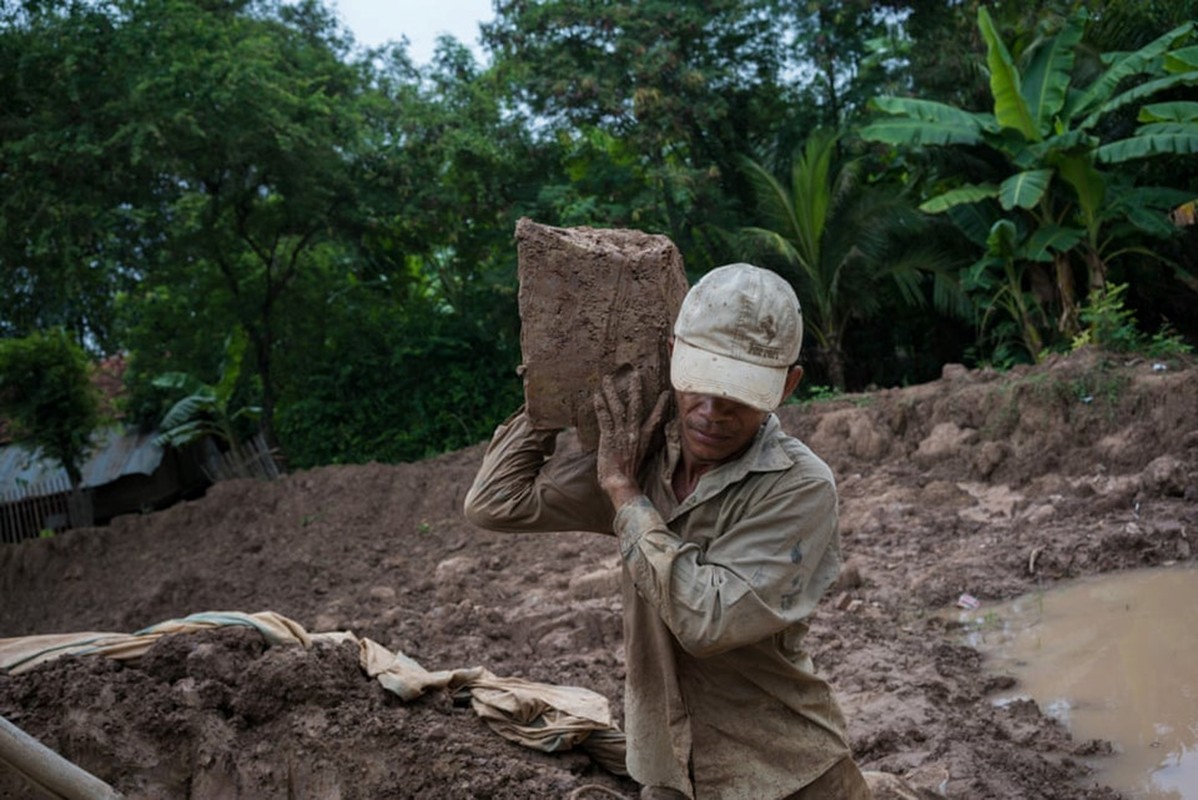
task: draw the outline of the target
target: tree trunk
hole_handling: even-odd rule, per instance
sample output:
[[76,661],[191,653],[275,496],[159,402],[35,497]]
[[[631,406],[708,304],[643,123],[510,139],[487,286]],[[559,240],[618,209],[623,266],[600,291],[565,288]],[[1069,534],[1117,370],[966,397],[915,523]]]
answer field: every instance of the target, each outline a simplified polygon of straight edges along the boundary
[[1078,307],[1074,285],[1073,273],[1070,261],[1066,253],[1057,253],[1054,257],[1055,279],[1061,310],[1058,322],[1058,328],[1060,332],[1071,339],[1077,335],[1080,330]]
[[251,331],[250,335],[254,346],[257,371],[262,384],[262,393],[261,414],[259,422],[259,428],[268,446],[273,449],[278,447],[273,426],[273,418],[275,403],[271,373],[272,367],[271,360],[272,338],[269,326],[262,332]]
[[94,523],[94,514],[90,499],[83,489],[81,476],[76,469],[67,469],[71,487],[67,505],[68,526],[72,529],[91,527]]
[[838,344],[828,349],[825,354],[825,360],[827,368],[829,380],[836,392],[843,393],[846,389],[846,384],[844,368],[844,360],[843,353]]
[[1088,269],[1089,289],[1092,292],[1104,292],[1106,285],[1106,264],[1097,251],[1089,247],[1085,252],[1085,261]]

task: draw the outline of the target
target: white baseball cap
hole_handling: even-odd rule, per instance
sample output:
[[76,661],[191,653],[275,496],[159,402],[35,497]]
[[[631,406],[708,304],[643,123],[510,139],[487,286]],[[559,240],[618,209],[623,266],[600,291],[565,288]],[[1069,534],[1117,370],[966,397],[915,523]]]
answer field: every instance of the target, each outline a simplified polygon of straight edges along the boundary
[[729,398],[762,411],[772,411],[782,402],[787,374],[798,358],[803,332],[801,309],[795,292],[786,280],[771,271],[742,262],[715,268],[690,289],[681,306],[674,327],[674,345],[671,363],[671,382],[678,391]]

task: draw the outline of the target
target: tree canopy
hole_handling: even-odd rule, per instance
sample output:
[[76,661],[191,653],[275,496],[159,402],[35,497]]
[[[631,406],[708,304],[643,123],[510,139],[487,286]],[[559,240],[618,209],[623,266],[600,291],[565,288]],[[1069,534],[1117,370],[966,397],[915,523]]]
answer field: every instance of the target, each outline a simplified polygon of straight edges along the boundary
[[91,383],[89,362],[84,352],[63,329],[57,328],[23,337],[0,340],[0,413],[10,426],[9,435],[64,467],[73,489],[78,489],[82,479],[82,469],[91,448],[92,435],[102,418],[98,393]]
[[[1071,345],[1093,302],[1133,306],[1123,324],[1198,336],[1189,309],[1198,286],[1196,227],[1177,225],[1197,186],[1194,147],[1195,4],[1088,3],[1088,17],[1068,3],[776,2],[499,0],[482,31],[487,63],[445,38],[429,66],[414,65],[401,43],[364,50],[319,0],[0,0],[0,343],[60,329],[93,356],[128,355],[126,419],[152,428],[201,387],[220,387],[223,408],[261,409],[256,423],[292,466],[417,458],[480,441],[521,401],[514,222],[524,215],[552,225],[634,228],[669,235],[681,249],[691,278],[732,259],[757,258],[787,275],[811,312],[809,384],[862,385],[933,378],[944,360],[1005,364]],[[993,308],[1003,309],[1029,346],[1012,350],[995,335]],[[239,370],[226,370],[229,335],[245,341]],[[1110,300],[1091,293],[1109,281],[1130,287]]]

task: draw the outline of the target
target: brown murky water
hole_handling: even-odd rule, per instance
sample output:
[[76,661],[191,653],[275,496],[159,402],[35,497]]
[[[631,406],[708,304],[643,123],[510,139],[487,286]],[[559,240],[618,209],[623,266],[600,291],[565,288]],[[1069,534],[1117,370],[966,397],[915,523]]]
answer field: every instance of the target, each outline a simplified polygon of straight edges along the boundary
[[1099,780],[1124,792],[1130,800],[1198,800],[1198,569],[1175,567],[1117,573],[1058,587],[1011,601],[953,613],[966,627],[966,641],[986,655],[990,668],[1018,679],[1017,687],[996,702],[1007,702],[1016,697],[1032,697],[1045,712],[1063,721],[1078,740],[1103,739],[1113,742],[1118,754],[1093,761]]

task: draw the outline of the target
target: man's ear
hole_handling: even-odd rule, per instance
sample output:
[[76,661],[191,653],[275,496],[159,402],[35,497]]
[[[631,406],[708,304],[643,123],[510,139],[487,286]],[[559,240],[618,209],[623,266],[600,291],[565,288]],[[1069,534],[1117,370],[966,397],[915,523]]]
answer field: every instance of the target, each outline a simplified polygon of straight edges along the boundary
[[782,403],[792,395],[799,385],[804,373],[803,367],[796,365],[788,371],[784,387],[784,391],[782,397]]

